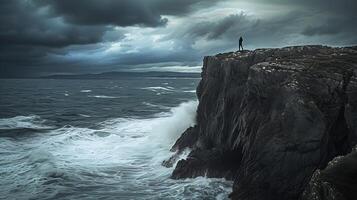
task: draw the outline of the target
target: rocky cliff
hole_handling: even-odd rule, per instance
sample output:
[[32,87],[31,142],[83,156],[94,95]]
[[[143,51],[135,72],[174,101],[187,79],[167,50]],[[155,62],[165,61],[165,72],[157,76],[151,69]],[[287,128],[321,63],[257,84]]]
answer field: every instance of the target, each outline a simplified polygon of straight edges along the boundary
[[[326,168],[327,164],[337,156],[348,154],[357,143],[357,47],[341,48],[334,48],[322,46],[299,46],[276,49],[258,49],[254,51],[234,52],[205,57],[201,81],[197,89],[199,104],[197,111],[197,125],[188,129],[174,145],[173,150],[179,152],[186,148],[193,149],[187,158],[179,161],[172,175],[173,179],[201,176],[205,175],[209,177],[223,177],[234,180],[233,193],[229,196],[233,199],[246,200],[261,200],[280,199],[289,200],[313,198],[310,186],[320,178],[316,173]],[[351,166],[352,173],[356,174],[357,166]],[[350,159],[357,159],[352,155]],[[340,194],[344,194],[343,189]]]

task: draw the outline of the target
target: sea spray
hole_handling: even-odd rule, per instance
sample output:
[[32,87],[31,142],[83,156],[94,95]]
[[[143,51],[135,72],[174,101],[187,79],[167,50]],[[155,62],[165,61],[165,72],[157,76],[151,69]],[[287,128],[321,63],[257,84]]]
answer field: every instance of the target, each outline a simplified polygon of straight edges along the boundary
[[152,127],[153,127],[152,133],[150,136],[170,148],[176,139],[188,128],[195,125],[196,121],[196,112],[198,104],[198,101],[190,101],[182,103],[177,107],[175,107],[170,110],[169,116],[164,117],[156,119],[153,123]]

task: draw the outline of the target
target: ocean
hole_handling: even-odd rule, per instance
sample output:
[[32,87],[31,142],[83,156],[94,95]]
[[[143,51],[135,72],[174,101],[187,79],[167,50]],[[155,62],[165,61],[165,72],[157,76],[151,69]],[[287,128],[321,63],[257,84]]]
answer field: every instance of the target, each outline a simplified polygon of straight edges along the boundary
[[227,199],[233,184],[229,181],[199,177],[194,179],[174,180],[169,178],[174,168],[165,168],[160,164],[173,154],[169,149],[184,130],[195,123],[195,114],[198,102],[194,91],[200,79],[194,78],[183,78],[123,77],[119,79],[91,80],[32,79],[0,79],[0,199],[31,199],[35,200],[50,199],[99,199],[103,200],[118,199],[130,200],[147,199]]

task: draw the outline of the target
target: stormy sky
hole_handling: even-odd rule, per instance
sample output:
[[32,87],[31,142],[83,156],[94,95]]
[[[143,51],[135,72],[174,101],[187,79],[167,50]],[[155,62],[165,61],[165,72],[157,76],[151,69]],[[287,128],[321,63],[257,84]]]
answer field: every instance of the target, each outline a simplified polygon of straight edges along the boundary
[[109,71],[179,71],[190,72],[199,71],[203,56],[228,51],[236,50],[239,36],[243,36],[245,48],[251,49],[269,47],[277,47],[308,44],[319,44],[337,46],[349,46],[357,44],[357,0],[351,0],[167,0],[0,0],[0,77],[35,76],[58,74],[97,73]]

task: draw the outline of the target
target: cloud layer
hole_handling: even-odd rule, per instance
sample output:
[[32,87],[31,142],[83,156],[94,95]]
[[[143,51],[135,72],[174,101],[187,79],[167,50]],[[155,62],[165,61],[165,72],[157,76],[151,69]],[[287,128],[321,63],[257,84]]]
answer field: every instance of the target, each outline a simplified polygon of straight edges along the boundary
[[269,1],[259,0],[148,0],[75,0],[3,0],[0,7],[0,77],[34,76],[58,73],[94,73],[106,71],[130,70],[175,69],[179,66],[186,70],[190,65],[194,68],[201,64],[202,56],[236,49],[238,36],[244,36],[246,48],[274,47],[304,44],[321,44],[343,46],[357,44],[357,18],[355,14],[357,7],[357,2],[353,0],[303,0],[299,1],[291,0],[273,0]]

